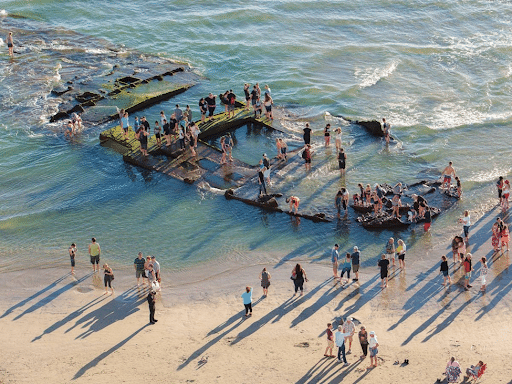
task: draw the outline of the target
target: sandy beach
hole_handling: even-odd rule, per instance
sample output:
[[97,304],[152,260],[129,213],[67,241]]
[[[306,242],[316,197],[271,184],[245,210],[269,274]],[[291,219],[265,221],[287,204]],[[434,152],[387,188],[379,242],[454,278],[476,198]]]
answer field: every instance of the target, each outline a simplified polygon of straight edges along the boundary
[[[364,262],[359,283],[334,288],[330,263],[326,260],[315,262],[301,261],[309,278],[303,297],[294,297],[290,273],[297,259],[274,266],[266,265],[272,275],[269,297],[263,299],[258,277],[263,265],[257,264],[238,268],[219,264],[177,273],[164,270],[163,291],[158,295],[155,326],[148,324],[148,308],[145,291],[137,289],[130,262],[126,269],[115,270],[115,296],[103,295],[103,276],[92,275],[89,264],[78,264],[76,278],[68,274],[68,267],[7,272],[1,280],[0,323],[3,330],[0,369],[0,383],[131,383],[142,382],[175,383],[336,383],[435,383],[438,378],[444,380],[442,373],[449,358],[454,355],[464,369],[482,359],[488,366],[481,383],[511,383],[512,369],[507,362],[512,356],[512,335],[508,332],[511,309],[510,255],[493,255],[489,240],[491,225],[499,211],[495,209],[476,222],[471,231],[470,248],[476,261],[485,256],[490,258],[487,294],[479,293],[479,263],[475,263],[471,291],[464,291],[460,282],[461,270],[452,275],[453,285],[446,289],[439,274],[439,257],[446,252],[449,256],[451,275],[453,271],[449,244],[440,244],[427,251],[413,247],[408,250],[406,272],[391,269],[389,287],[382,291],[376,262]],[[348,316],[353,316],[357,326],[364,324],[367,330],[376,332],[379,343],[379,367],[368,371],[369,358],[360,361],[361,348],[356,339],[347,358],[350,365],[345,367],[334,359],[323,356],[326,345],[325,327],[329,321],[336,325]],[[241,296],[246,284],[254,287],[254,315],[245,321]],[[422,254],[421,261],[414,261],[417,254]]]

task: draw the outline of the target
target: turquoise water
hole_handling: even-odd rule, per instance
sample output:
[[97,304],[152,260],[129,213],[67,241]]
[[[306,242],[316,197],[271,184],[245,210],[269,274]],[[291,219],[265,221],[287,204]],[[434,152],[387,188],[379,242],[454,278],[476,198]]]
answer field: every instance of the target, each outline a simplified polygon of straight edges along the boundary
[[[294,193],[302,196],[303,210],[322,211],[331,206],[335,191],[344,184],[353,192],[357,183],[413,181],[434,175],[452,159],[463,183],[464,199],[436,221],[431,235],[407,232],[400,234],[409,241],[429,246],[458,232],[456,220],[464,209],[470,209],[475,217],[495,204],[494,179],[510,172],[509,151],[512,95],[511,4],[506,2],[466,1],[462,2],[412,1],[275,1],[215,3],[203,1],[65,1],[3,1],[1,6],[7,13],[26,16],[25,25],[41,28],[42,23],[60,31],[61,38],[49,44],[54,48],[80,45],[94,54],[102,45],[93,37],[107,40],[117,46],[187,62],[207,80],[175,99],[149,109],[145,115],[156,118],[161,108],[169,112],[176,102],[196,107],[198,97],[232,88],[240,94],[244,82],[270,84],[281,123],[291,132],[301,132],[305,120],[311,122],[318,156],[312,174],[300,169],[283,177]],[[57,102],[48,95],[52,86],[60,81],[58,64],[45,55],[45,46],[34,40],[30,53],[23,51],[13,62],[7,58],[5,45],[1,45],[0,70],[0,268],[5,269],[66,262],[65,248],[74,240],[84,256],[91,235],[97,237],[106,258],[120,265],[140,251],[158,255],[167,267],[182,268],[207,260],[234,260],[245,264],[256,259],[277,262],[283,258],[322,257],[336,240],[344,250],[358,244],[366,258],[374,257],[391,232],[370,233],[357,226],[351,213],[346,221],[318,225],[304,220],[297,226],[286,215],[270,214],[157,174],[151,174],[123,163],[121,155],[99,145],[98,134],[105,126],[89,128],[79,139],[71,143],[63,139],[57,126],[46,123]],[[321,151],[325,111],[358,119],[386,117],[403,146],[388,148],[359,129],[332,118],[331,123],[342,126],[348,157],[348,172],[344,181],[339,179],[333,152]],[[262,143],[260,139],[246,142],[272,149],[272,143]],[[245,159],[251,163],[262,151],[258,148]],[[69,30],[91,37],[75,36]]]

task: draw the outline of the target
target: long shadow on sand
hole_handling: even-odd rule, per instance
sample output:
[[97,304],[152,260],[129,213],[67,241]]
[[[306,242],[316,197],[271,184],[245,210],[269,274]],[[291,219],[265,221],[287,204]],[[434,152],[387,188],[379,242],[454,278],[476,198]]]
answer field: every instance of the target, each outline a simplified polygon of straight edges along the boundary
[[[208,333],[206,336],[210,336],[220,332],[224,329],[228,327],[235,322],[241,318],[245,314],[244,310],[241,311],[235,314],[230,318],[216,327],[210,331]],[[262,301],[263,297],[260,297],[258,300],[252,303],[252,308],[256,307],[261,301]]]
[[488,286],[488,291],[486,294],[494,295],[492,299],[489,303],[478,310],[478,315],[475,319],[475,321],[478,321],[494,308],[497,304],[509,294],[512,289],[512,282],[508,276],[506,277],[504,276],[509,274],[509,270],[508,266],[498,275],[494,279]]
[[97,297],[88,303],[84,305],[80,308],[74,311],[67,316],[63,319],[55,323],[43,331],[44,332],[40,335],[33,338],[32,342],[36,341],[40,339],[45,335],[47,335],[55,331],[69,322],[75,319],[80,316],[89,309],[105,300],[108,297],[104,295],[103,296]]
[[301,378],[295,384],[299,384],[328,383],[340,383],[349,374],[361,364],[361,360],[358,359],[356,362],[345,368],[341,363],[338,363],[336,358],[332,359],[324,357],[318,362]]
[[82,328],[88,327],[88,329],[76,337],[76,339],[83,339],[95,332],[101,331],[103,329],[116,322],[124,319],[139,310],[139,306],[146,300],[146,292],[142,290],[139,294],[136,287],[132,287],[120,295],[114,298],[95,310],[87,314],[75,322],[76,323],[64,332],[66,333],[83,324]]
[[90,362],[83,367],[74,375],[73,380],[77,380],[82,376],[90,369],[98,365],[101,361],[120,348],[139,333],[149,326],[149,323],[140,328],[123,340],[115,345],[113,347],[99,355]]
[[59,283],[64,280],[69,276],[72,274],[68,273],[63,276],[59,278],[47,286],[31,296],[23,300],[6,310],[2,316],[0,316],[0,318],[4,318],[5,317],[14,311],[14,310],[23,306],[37,297],[41,295],[55,287]]
[[65,292],[69,290],[84,281],[88,278],[94,274],[92,272],[76,280],[71,282],[62,287],[43,298],[20,314],[12,320],[17,320],[25,315],[30,313],[46,305],[52,301]]

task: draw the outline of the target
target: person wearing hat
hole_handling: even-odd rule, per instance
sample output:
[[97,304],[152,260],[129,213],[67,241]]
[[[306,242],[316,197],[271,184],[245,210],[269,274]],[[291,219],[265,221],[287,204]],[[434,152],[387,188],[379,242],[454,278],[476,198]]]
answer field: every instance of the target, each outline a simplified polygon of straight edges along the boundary
[[331,252],[331,258],[333,269],[333,273],[334,279],[337,279],[338,275],[337,277],[338,264],[339,252],[338,253],[339,245],[335,243],[334,247]]
[[338,348],[338,362],[340,362],[343,360],[345,366],[349,365],[346,359],[345,348],[345,338],[350,335],[349,333],[345,333],[342,331],[342,327],[343,326],[339,325],[338,330],[335,334],[335,343]]
[[156,291],[152,290],[150,290],[149,294],[148,292],[147,300],[149,305],[150,319],[150,324],[155,324],[158,320],[157,321],[154,317],[155,313],[155,306],[156,298],[155,300]]
[[359,273],[360,257],[360,253],[357,246],[354,246],[353,250],[355,251],[351,254],[352,266],[352,271],[355,275],[355,277],[352,281],[357,282],[359,279]]
[[348,334],[345,339],[345,343],[347,340],[349,344],[349,350],[348,348],[347,354],[351,354],[351,349],[353,338],[353,336],[355,332],[355,326],[353,322],[353,318],[352,317],[348,317],[343,325],[343,332]]
[[377,367],[377,362],[378,346],[379,346],[376,335],[374,331],[371,331],[369,335],[370,337],[369,341],[370,359],[370,366],[366,369],[370,369],[373,367]]

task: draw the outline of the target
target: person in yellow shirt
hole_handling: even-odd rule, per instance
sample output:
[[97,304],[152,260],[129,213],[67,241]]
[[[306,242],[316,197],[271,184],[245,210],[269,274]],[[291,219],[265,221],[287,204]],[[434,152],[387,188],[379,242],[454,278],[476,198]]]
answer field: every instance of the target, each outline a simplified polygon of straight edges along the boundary
[[97,243],[95,238],[93,236],[92,241],[91,245],[90,243],[88,249],[92,266],[93,266],[93,272],[99,272],[99,265],[101,250],[100,245]]

